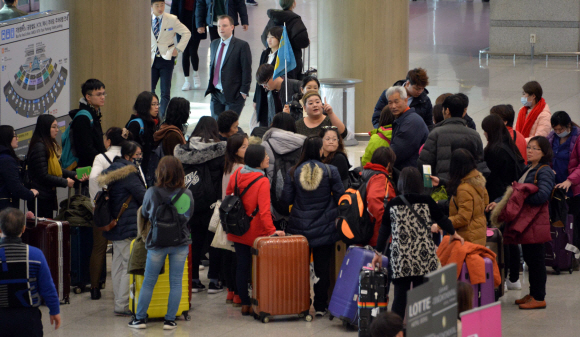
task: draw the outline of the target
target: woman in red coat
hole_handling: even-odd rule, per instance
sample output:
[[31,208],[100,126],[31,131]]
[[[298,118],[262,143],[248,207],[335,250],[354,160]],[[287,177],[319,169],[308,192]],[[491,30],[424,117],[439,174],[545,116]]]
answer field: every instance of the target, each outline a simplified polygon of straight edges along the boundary
[[233,195],[236,183],[240,193],[243,193],[250,183],[256,180],[247,192],[242,196],[242,202],[248,216],[249,216],[257,209],[259,210],[251,222],[249,230],[243,236],[237,236],[232,234],[228,234],[228,240],[234,242],[237,260],[237,272],[236,277],[237,287],[242,303],[242,315],[251,315],[251,307],[250,298],[247,291],[241,291],[249,288],[247,283],[250,278],[251,266],[252,259],[251,250],[255,239],[259,237],[275,235],[284,236],[284,231],[276,231],[272,218],[270,208],[271,204],[270,197],[270,185],[269,181],[265,176],[263,170],[269,166],[269,158],[266,153],[264,147],[260,145],[249,145],[246,151],[244,159],[245,165],[239,168],[232,174],[226,190],[226,195]]

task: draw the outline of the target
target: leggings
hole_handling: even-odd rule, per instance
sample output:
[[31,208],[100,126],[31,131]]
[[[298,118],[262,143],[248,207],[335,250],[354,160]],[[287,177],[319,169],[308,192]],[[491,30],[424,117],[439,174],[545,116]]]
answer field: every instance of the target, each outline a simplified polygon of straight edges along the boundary
[[405,317],[406,308],[407,302],[407,293],[411,288],[411,284],[416,287],[424,283],[424,276],[411,276],[409,277],[404,277],[393,279],[394,291],[394,298],[391,310],[398,315],[403,318]]
[[193,12],[185,10],[184,13],[184,23],[188,29],[192,32],[191,37],[183,53],[182,60],[182,64],[185,77],[188,77],[190,73],[189,69],[190,61],[194,71],[198,71],[199,65],[199,61],[198,50],[201,40],[196,32],[195,27],[192,27],[193,19]]

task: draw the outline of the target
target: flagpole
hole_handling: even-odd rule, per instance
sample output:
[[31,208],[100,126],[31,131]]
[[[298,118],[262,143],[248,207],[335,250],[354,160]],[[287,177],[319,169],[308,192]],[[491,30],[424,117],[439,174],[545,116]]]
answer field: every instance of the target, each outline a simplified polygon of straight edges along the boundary
[[[284,78],[285,84],[285,93],[286,101],[288,101],[288,83],[287,78],[288,80],[287,71],[287,57],[285,57],[285,80]],[[286,24],[284,21],[284,26],[286,29]],[[286,102],[283,102],[284,107],[286,104]],[[289,41],[285,41],[286,44]]]

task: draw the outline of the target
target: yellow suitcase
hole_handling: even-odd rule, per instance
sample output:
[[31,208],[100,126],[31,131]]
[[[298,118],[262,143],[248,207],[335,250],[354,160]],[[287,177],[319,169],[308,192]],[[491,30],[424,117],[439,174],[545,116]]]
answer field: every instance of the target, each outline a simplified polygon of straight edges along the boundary
[[[148,318],[164,318],[167,312],[168,299],[170,290],[169,277],[169,260],[167,256],[165,263],[165,273],[159,275],[157,282],[154,288],[152,298],[147,312]],[[189,312],[191,305],[191,285],[192,283],[190,270],[191,252],[191,245],[189,248],[189,254],[186,260],[182,280],[182,298],[177,313],[177,317],[181,313],[186,321],[192,320]],[[131,286],[129,308],[135,318],[136,309],[138,305],[140,291],[145,276],[130,274],[130,282]],[[134,240],[130,244],[130,249],[133,249]]]

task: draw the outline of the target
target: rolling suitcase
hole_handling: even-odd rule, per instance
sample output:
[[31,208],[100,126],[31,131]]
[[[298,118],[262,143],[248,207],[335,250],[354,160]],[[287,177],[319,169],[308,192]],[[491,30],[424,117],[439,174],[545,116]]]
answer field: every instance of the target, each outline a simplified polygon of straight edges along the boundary
[[255,240],[252,250],[253,260],[252,283],[252,302],[255,318],[265,323],[269,322],[270,316],[283,315],[298,315],[308,322],[312,321],[312,317],[309,313],[310,305],[310,296],[309,269],[310,251],[307,239],[300,235],[279,237],[260,237]]
[[496,254],[496,260],[501,276],[501,282],[500,286],[495,288],[495,301],[500,300],[498,299],[504,295],[505,273],[504,246],[503,245],[503,237],[500,230],[497,228],[488,228],[487,231],[486,247],[492,251]]
[[[75,294],[79,294],[85,291],[88,284],[90,284],[90,258],[92,253],[93,243],[93,227],[86,227],[74,226],[70,228],[71,256],[71,285]],[[104,261],[100,279],[99,282],[100,289],[104,289],[106,281],[106,256],[103,256]]]
[[[165,273],[159,275],[153,291],[152,297],[147,312],[147,319],[154,318],[163,318],[166,314],[170,289],[169,276],[169,258],[166,256],[165,265]],[[189,253],[185,263],[182,280],[182,295],[176,316],[182,314],[184,319],[188,321],[192,319],[189,313],[191,306],[191,287],[192,283],[190,270],[191,262],[191,245],[189,245]],[[140,291],[145,276],[141,275],[130,274],[130,294],[129,309],[133,314],[133,319],[135,319],[136,311],[138,304]],[[132,250],[135,239],[131,242],[130,249]]]
[[27,219],[27,228],[22,237],[23,242],[41,250],[45,256],[54,283],[61,303],[70,304],[70,228],[68,222],[64,221],[56,221],[49,219],[36,217],[35,219]]
[[387,279],[387,274],[386,270],[381,271],[363,268],[359,277],[359,295],[357,303],[358,307],[358,317],[359,337],[371,337],[370,326],[374,317],[387,310],[388,300],[388,296],[386,283]]
[[[479,307],[495,302],[494,278],[493,273],[493,262],[488,258],[484,258],[485,264],[485,268],[486,282],[478,284],[472,284],[473,290],[473,308]],[[465,261],[462,266],[461,273],[459,279],[461,281],[471,284],[469,274]]]
[[[329,319],[336,317],[342,320],[347,324],[358,325],[358,309],[359,281],[359,275],[363,267],[370,266],[375,253],[373,251],[359,247],[349,247],[347,251],[340,270],[333,292],[328,309],[330,313]],[[388,264],[388,258],[383,256],[382,264],[385,269]]]
[[566,246],[573,243],[573,215],[568,215],[564,227],[556,227],[550,224],[550,230],[552,238],[552,241],[545,243],[545,265],[553,268],[555,274],[560,274],[560,270],[568,270],[571,275],[573,271],[573,265],[574,253],[570,251],[566,250]]

